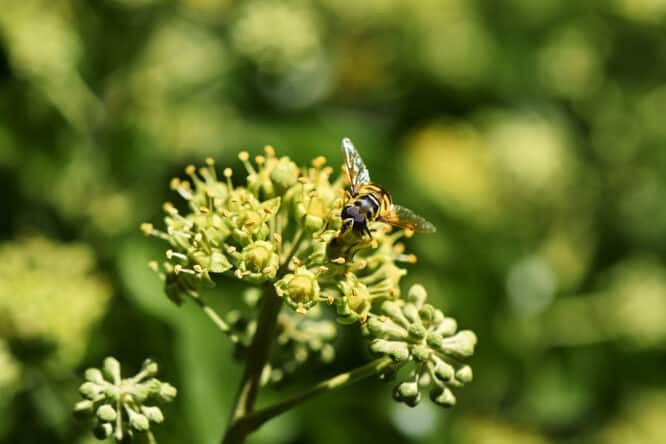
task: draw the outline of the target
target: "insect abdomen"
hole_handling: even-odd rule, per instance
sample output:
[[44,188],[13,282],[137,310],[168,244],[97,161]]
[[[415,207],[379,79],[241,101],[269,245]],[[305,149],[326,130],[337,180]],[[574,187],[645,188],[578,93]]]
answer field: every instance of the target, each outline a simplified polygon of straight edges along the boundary
[[365,184],[360,189],[355,204],[357,206],[365,213],[367,218],[372,221],[376,219],[381,214],[391,207],[391,199],[389,194],[381,186],[374,184]]

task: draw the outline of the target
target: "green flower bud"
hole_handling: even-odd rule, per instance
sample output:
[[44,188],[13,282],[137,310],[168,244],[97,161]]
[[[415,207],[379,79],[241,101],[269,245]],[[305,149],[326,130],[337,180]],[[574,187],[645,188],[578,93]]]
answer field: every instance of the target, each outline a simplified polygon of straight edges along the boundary
[[90,368],[85,371],[85,380],[96,384],[104,384],[104,379],[102,373],[99,369],[95,368]]
[[155,376],[158,372],[159,367],[157,363],[154,361],[150,359],[146,359],[142,365],[142,370],[146,376],[147,377],[151,377]]
[[446,387],[442,386],[435,386],[430,392],[430,397],[432,401],[441,406],[446,407],[453,407],[456,403],[456,399],[454,395],[451,390]]
[[439,349],[445,353],[458,357],[466,358],[473,355],[475,346],[477,342],[477,336],[470,330],[464,330],[451,337],[445,338],[443,340],[440,344]]
[[73,412],[75,417],[82,419],[88,417],[92,414],[94,404],[91,400],[87,399],[78,402],[74,407]]
[[321,361],[325,363],[329,363],[333,361],[335,358],[336,352],[334,347],[330,344],[325,344],[322,348],[320,353],[320,357]]
[[450,336],[456,333],[457,327],[457,323],[455,319],[448,317],[444,317],[434,331],[439,334],[443,336]]
[[457,370],[455,375],[456,379],[462,383],[462,384],[466,384],[472,381],[473,379],[473,373],[472,369],[469,365],[465,365],[461,367],[461,368]]
[[148,418],[144,415],[135,411],[130,408],[126,409],[128,414],[129,422],[130,426],[134,429],[141,432],[148,430],[150,426]]
[[393,394],[394,399],[397,401],[402,402],[411,407],[414,407],[420,402],[421,396],[417,382],[402,382],[395,387]]
[[159,396],[162,401],[166,402],[170,402],[176,397],[177,393],[177,389],[169,383],[161,383],[160,387]]
[[387,319],[382,320],[378,317],[373,317],[368,320],[367,326],[370,332],[373,336],[380,337],[391,340],[406,340],[408,337],[408,333],[404,328]]
[[158,424],[164,422],[164,417],[162,412],[160,408],[155,406],[141,406],[141,412],[147,417],[149,421]]
[[103,366],[104,371],[107,376],[111,378],[114,383],[118,383],[121,379],[120,374],[120,364],[115,358],[111,357],[107,357],[104,361]]
[[430,348],[422,345],[416,345],[412,347],[411,352],[412,356],[416,361],[423,362],[427,361],[430,358],[431,352]]
[[418,284],[414,284],[410,288],[408,292],[407,301],[412,303],[416,305],[416,307],[421,307],[424,303],[427,297],[427,293],[425,289],[422,285]]
[[94,400],[103,390],[101,386],[91,382],[87,382],[82,384],[79,388],[79,393],[84,397],[90,400]]
[[370,345],[370,350],[374,353],[379,355],[384,354],[390,356],[394,361],[399,362],[407,360],[410,355],[409,349],[407,344],[403,342],[389,341],[381,339],[374,339]]
[[96,439],[101,440],[106,440],[112,435],[113,431],[113,426],[108,423],[100,423],[93,429],[93,433]]
[[283,194],[286,190],[297,182],[300,172],[296,164],[286,157],[282,157],[274,165],[270,174],[270,178],[275,186],[275,192],[278,194]]
[[96,415],[102,422],[112,422],[116,420],[117,414],[115,409],[109,404],[104,404],[97,408]]
[[451,365],[437,356],[431,356],[434,363],[434,367],[433,371],[436,377],[440,380],[446,382],[450,381],[454,378],[455,370],[452,365]]
[[411,324],[408,329],[409,335],[410,336],[417,339],[423,339],[427,333],[425,328],[423,325],[419,324]]

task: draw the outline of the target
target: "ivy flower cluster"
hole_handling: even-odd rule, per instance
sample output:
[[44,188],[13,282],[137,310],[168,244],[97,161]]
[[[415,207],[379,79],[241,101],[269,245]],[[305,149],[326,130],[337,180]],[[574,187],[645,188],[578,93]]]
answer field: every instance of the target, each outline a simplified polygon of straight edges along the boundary
[[155,378],[158,371],[158,364],[151,360],[146,360],[138,374],[128,378],[122,379],[120,364],[114,357],[107,357],[104,362],[102,369],[90,368],[84,373],[86,381],[79,387],[79,392],[85,399],[77,403],[74,408],[75,415],[84,418],[94,416],[96,424],[93,430],[95,437],[102,440],[112,437],[118,442],[129,442],[136,433],[145,433],[152,437],[151,424],[163,423],[164,417],[160,408],[153,403],[171,402],[175,397],[178,391],[172,386]]
[[[336,324],[361,324],[371,341],[372,353],[390,355],[397,365],[414,362],[413,381],[403,383],[396,388],[396,399],[413,406],[419,401],[418,386],[427,382],[434,385],[430,395],[439,405],[452,405],[455,400],[450,389],[471,381],[471,369],[458,361],[472,355],[476,339],[471,331],[456,332],[456,322],[425,302],[426,292],[419,286],[412,288],[406,299],[401,297],[400,280],[407,273],[404,264],[416,262],[415,256],[406,253],[402,239],[412,234],[378,222],[371,224],[372,237],[362,235],[352,230],[341,230],[340,212],[343,206],[344,188],[342,177],[334,178],[334,170],[323,157],[317,157],[307,167],[299,167],[287,157],[278,157],[272,147],[266,147],[263,155],[257,155],[252,163],[248,152],[241,152],[239,158],[246,170],[240,180],[230,168],[225,168],[219,178],[212,158],[200,169],[189,165],[185,170],[188,179],[174,178],[170,187],[187,202],[181,211],[172,203],[163,204],[165,230],[145,222],[141,228],[144,233],[164,240],[168,245],[164,260],[149,264],[163,279],[167,296],[178,305],[189,297],[201,303],[201,292],[228,277],[264,289],[251,298],[249,314],[233,309],[217,322],[242,351],[250,343],[257,328],[256,307],[262,298],[280,298],[283,302],[277,321],[277,349],[265,369],[266,381],[277,381],[316,354],[325,362],[333,359]],[[326,317],[324,309],[327,305],[336,308]]]
[[471,330],[463,330],[456,333],[457,323],[454,318],[446,317],[440,310],[425,302],[427,297],[426,290],[418,284],[411,287],[405,300],[388,300],[383,302],[377,315],[373,314],[367,323],[367,328],[373,339],[370,346],[371,351],[378,355],[388,355],[397,363],[412,362],[413,366],[408,379],[399,383],[394,390],[394,398],[410,406],[416,406],[421,398],[420,387],[432,385],[430,396],[436,404],[447,407],[455,405],[456,399],[450,388],[459,387],[471,381],[473,376],[471,366],[460,363],[460,360],[472,356],[477,340],[476,336]]

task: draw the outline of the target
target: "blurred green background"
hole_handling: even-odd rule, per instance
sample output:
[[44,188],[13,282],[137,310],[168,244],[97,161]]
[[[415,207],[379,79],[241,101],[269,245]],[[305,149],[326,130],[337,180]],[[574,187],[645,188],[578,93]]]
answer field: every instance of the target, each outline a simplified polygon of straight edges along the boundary
[[[235,155],[243,148],[256,155],[268,143],[301,164],[322,153],[337,166],[341,137],[350,136],[368,164],[372,177],[393,192],[394,199],[429,217],[439,228],[437,235],[410,239],[408,247],[420,257],[406,281],[425,283],[436,304],[479,335],[474,383],[459,391],[459,406],[446,412],[425,401],[414,410],[391,401],[390,387],[374,380],[322,397],[270,424],[252,438],[251,443],[593,443],[654,444],[666,442],[666,124],[666,2],[662,0],[319,0],[315,1],[147,0],[3,0],[0,11],[0,443],[91,443],[87,427],[70,419],[81,371],[114,353],[131,374],[148,355],[162,363],[162,377],[180,388],[178,401],[166,408],[167,423],[157,429],[159,443],[216,443],[221,435],[240,372],[226,341],[192,304],[177,308],[168,302],[146,261],[163,255],[163,244],[139,235],[139,222],[160,224],[162,201],[177,199],[167,182],[187,165],[212,155],[220,166],[240,166]],[[296,388],[369,359],[356,328],[344,328],[338,340],[339,358],[334,364],[294,375]],[[222,307],[239,292],[230,284],[217,292]],[[289,388],[268,391],[264,400],[276,399]]]

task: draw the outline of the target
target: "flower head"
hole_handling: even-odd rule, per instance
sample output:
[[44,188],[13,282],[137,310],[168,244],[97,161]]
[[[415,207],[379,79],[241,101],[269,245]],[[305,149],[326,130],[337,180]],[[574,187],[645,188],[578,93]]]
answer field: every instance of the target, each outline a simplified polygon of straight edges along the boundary
[[425,302],[425,291],[419,286],[413,287],[406,299],[401,299],[400,282],[406,271],[403,264],[415,263],[415,255],[406,254],[401,239],[410,235],[402,230],[393,231],[387,224],[370,221],[372,236],[343,228],[340,215],[344,196],[342,178],[332,179],[334,170],[323,157],[316,157],[309,167],[298,167],[286,157],[277,157],[272,147],[266,147],[264,154],[251,161],[248,153],[241,151],[239,158],[246,172],[245,185],[235,185],[231,180],[235,173],[229,168],[223,170],[222,179],[218,179],[212,159],[200,170],[192,166],[185,169],[190,180],[172,179],[172,188],[188,202],[188,209],[182,214],[171,204],[166,204],[165,231],[156,230],[150,223],[142,226],[144,232],[167,241],[170,246],[163,265],[151,264],[163,276],[168,297],[179,304],[185,296],[201,302],[198,290],[213,286],[224,277],[263,287],[263,291],[246,292],[246,307],[227,312],[224,329],[236,344],[237,355],[243,356],[257,331],[256,308],[263,298],[280,298],[284,303],[277,320],[277,342],[280,346],[264,369],[264,381],[278,381],[315,355],[325,362],[335,356],[331,342],[336,334],[335,324],[324,317],[322,307],[334,306],[338,324],[362,323],[373,339],[371,349],[374,353],[388,355],[399,365],[413,362],[412,379],[395,388],[395,398],[412,405],[420,400],[419,385],[433,384],[432,397],[438,404],[451,405],[455,399],[449,388],[459,386],[471,379],[471,370],[456,361],[472,354],[476,337],[469,331],[456,332],[455,321]]
[[457,323],[453,318],[447,317],[439,310],[425,303],[427,296],[425,289],[418,284],[410,288],[407,300],[386,301],[381,305],[379,313],[374,315],[368,320],[367,329],[370,336],[374,338],[369,346],[372,352],[379,355],[387,355],[399,363],[411,362],[414,364],[408,380],[399,383],[394,390],[394,398],[411,406],[416,405],[420,400],[420,387],[431,385],[430,398],[436,403],[443,406],[453,406],[456,400],[450,388],[459,387],[472,380],[472,371],[470,366],[461,363],[462,359],[468,358],[473,354],[477,339],[475,334],[468,329],[457,332]]
[[116,442],[123,442],[137,433],[145,433],[150,431],[151,424],[160,424],[164,419],[161,409],[152,404],[170,402],[175,398],[177,391],[174,387],[155,378],[158,371],[158,364],[151,360],[145,360],[139,373],[132,377],[122,379],[120,364],[114,357],[106,357],[102,370],[95,368],[86,369],[85,376],[86,381],[81,385],[79,390],[84,399],[75,405],[74,413],[81,418],[95,416],[95,426],[93,433],[98,439],[103,440],[113,436]]

